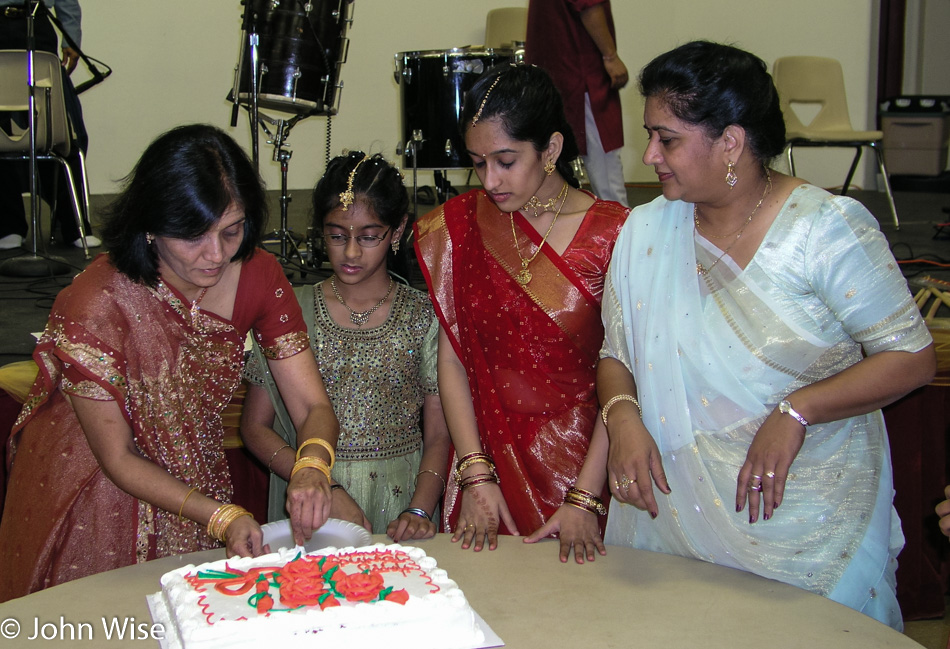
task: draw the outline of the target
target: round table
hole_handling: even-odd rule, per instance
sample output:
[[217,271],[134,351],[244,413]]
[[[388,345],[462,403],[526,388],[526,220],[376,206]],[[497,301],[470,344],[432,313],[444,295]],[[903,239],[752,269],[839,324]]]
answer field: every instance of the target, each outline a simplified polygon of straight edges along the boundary
[[[830,647],[838,649],[919,648],[918,643],[871,618],[819,596],[785,584],[697,560],[619,547],[608,547],[608,555],[583,565],[559,563],[554,540],[528,546],[517,537],[501,537],[496,551],[464,551],[450,541],[449,535],[441,534],[432,539],[415,543],[438,561],[459,584],[475,610],[511,649],[563,647],[702,647],[706,649],[767,649]],[[145,597],[159,590],[159,576],[177,567],[224,558],[224,550],[212,550],[153,561],[84,578],[0,604],[0,647],[66,646],[87,648],[153,647],[158,645],[148,634],[151,621]],[[123,623],[137,634],[122,640],[106,638],[103,623],[117,630]],[[20,635],[11,641],[12,619],[19,623]],[[386,537],[378,534],[373,541],[386,543]],[[77,639],[66,643],[71,629]],[[28,640],[40,628],[40,637]]]

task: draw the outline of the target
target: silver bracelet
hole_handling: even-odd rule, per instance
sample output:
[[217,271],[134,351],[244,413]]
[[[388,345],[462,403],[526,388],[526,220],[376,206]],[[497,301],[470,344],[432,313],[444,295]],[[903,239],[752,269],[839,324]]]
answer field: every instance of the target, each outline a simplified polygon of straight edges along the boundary
[[426,519],[431,522],[431,517],[424,509],[411,507],[403,510],[400,514],[409,513]]

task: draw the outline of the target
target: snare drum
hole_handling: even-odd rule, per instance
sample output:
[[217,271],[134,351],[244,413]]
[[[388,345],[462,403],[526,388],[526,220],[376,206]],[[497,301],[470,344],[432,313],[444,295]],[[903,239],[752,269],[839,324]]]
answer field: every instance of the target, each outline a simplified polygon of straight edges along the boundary
[[459,131],[459,122],[465,92],[470,89],[481,74],[497,64],[515,61],[513,50],[459,48],[454,49],[397,53],[395,57],[395,78],[400,87],[402,134],[405,167],[439,170],[458,168],[471,168],[472,164]]
[[341,65],[345,63],[349,41],[345,36],[353,0],[246,0],[247,18],[238,73],[239,81],[239,103],[251,103],[251,54],[247,35],[252,32],[258,34],[258,107],[302,114],[337,114],[338,96],[342,84],[339,80]]

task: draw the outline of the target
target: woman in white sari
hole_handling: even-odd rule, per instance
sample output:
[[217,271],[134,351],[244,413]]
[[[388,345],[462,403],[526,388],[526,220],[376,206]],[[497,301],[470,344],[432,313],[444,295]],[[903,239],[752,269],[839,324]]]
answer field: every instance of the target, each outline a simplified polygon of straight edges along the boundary
[[598,392],[610,438],[608,469],[613,498],[605,542],[697,558],[749,571],[827,596],[899,629],[902,625],[893,576],[903,537],[892,504],[893,493],[888,443],[880,408],[930,380],[936,368],[932,341],[876,221],[862,205],[767,168],[766,163],[781,152],[786,138],[778,98],[764,62],[745,51],[713,43],[695,41],[658,57],[641,72],[640,87],[646,100],[644,122],[650,140],[643,161],[655,167],[664,195],[634,210],[620,234],[609,271],[603,307],[606,337],[598,372]]

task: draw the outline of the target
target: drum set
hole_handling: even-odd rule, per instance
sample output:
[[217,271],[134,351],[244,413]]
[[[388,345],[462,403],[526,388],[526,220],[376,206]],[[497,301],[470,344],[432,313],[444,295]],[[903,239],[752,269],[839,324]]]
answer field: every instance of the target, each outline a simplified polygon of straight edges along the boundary
[[395,54],[394,78],[400,89],[401,121],[401,138],[396,153],[403,158],[404,168],[412,168],[414,205],[418,202],[419,189],[417,179],[418,170],[433,171],[437,203],[443,202],[456,192],[443,172],[453,169],[472,169],[472,163],[466,151],[459,124],[464,96],[484,71],[501,64],[521,62],[524,51],[523,43],[512,43],[511,48],[455,48],[447,50],[414,51]]
[[[236,126],[238,108],[242,106],[248,109],[254,164],[259,164],[258,127],[263,130],[274,147],[273,159],[281,165],[280,227],[269,238],[279,240],[281,260],[289,261],[291,253],[304,263],[298,248],[298,242],[286,224],[290,197],[287,187],[288,166],[292,153],[287,147],[290,130],[300,120],[313,115],[327,115],[327,159],[330,151],[330,117],[338,112],[343,83],[340,79],[341,69],[347,58],[349,41],[345,36],[352,21],[353,0],[243,0],[244,10],[241,45],[230,98],[233,103],[232,126]],[[291,116],[277,118],[261,113],[262,108],[289,114]]]
[[[287,187],[287,170],[292,153],[287,147],[290,130],[302,119],[315,115],[327,116],[327,163],[330,157],[331,116],[338,114],[343,86],[340,70],[347,59],[349,43],[346,32],[352,23],[354,0],[241,0],[244,7],[241,44],[229,99],[232,103],[232,126],[236,126],[239,107],[249,112],[253,161],[259,165],[258,129],[262,129],[274,147],[273,160],[281,165],[280,228],[271,233],[268,240],[280,243],[280,256],[285,263],[297,256],[302,265],[317,266],[322,238],[307,234],[305,260],[298,247],[304,238],[297,238],[287,227],[287,208],[291,199]],[[420,201],[418,171],[433,171],[435,190],[429,201],[443,202],[457,193],[447,178],[447,170],[472,170],[472,163],[466,152],[459,125],[464,96],[483,72],[500,64],[520,62],[523,58],[523,42],[503,48],[465,47],[446,50],[412,51],[396,53],[394,77],[399,89],[401,112],[401,137],[396,153],[413,173],[413,210]],[[266,115],[264,110],[282,112],[282,118]]]

